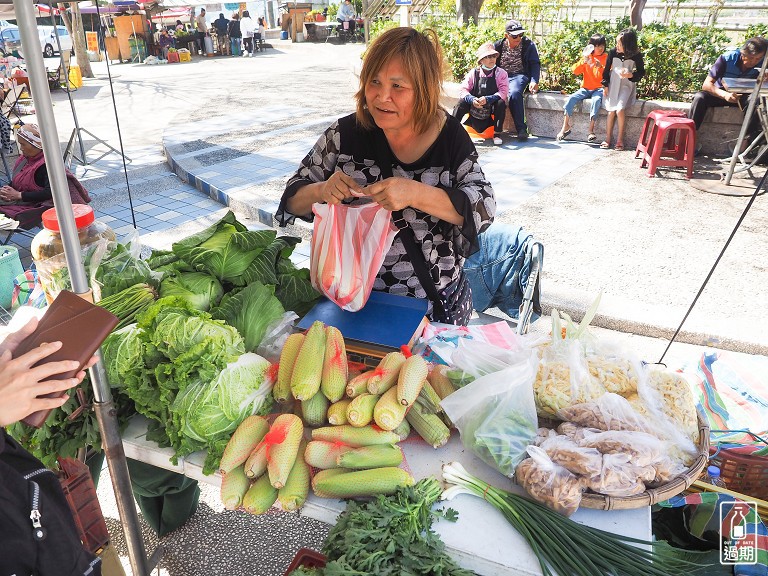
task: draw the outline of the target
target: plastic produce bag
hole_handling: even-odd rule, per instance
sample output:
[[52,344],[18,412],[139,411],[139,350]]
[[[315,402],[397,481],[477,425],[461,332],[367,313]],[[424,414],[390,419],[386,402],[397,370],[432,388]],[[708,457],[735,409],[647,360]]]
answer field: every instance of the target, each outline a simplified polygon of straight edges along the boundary
[[286,311],[281,317],[273,321],[266,329],[265,335],[256,349],[256,353],[272,363],[278,363],[283,346],[288,337],[293,331],[293,325],[298,316],[294,311]]
[[544,450],[554,463],[564,467],[574,474],[592,476],[599,474],[603,464],[603,456],[597,449],[580,446],[572,439],[562,434],[549,437],[539,444],[540,448]]
[[343,309],[349,311],[358,311],[365,305],[383,261],[392,244],[397,231],[391,220],[391,212],[374,203],[350,205],[346,204],[333,205],[316,203],[312,206],[315,217],[313,234],[311,242],[310,274],[313,287],[325,295]]
[[503,370],[518,363],[525,362],[531,355],[531,348],[520,348],[512,350],[493,345],[479,340],[460,339],[457,348],[451,357],[451,365],[457,369],[463,371],[464,375],[474,378],[479,378],[486,375]]
[[537,434],[538,423],[533,396],[532,385],[536,370],[536,354],[529,350],[528,358],[502,370],[481,377],[450,395],[441,402],[444,412],[459,431],[464,446],[490,465],[509,477],[513,476],[517,466],[525,457],[527,446],[532,443]]
[[566,516],[572,515],[579,508],[584,488],[580,479],[565,468],[554,463],[541,448],[534,446],[529,446],[527,452],[531,457],[522,461],[517,468],[516,477],[518,484],[524,488],[532,498],[557,512]]
[[622,497],[636,495],[645,491],[645,485],[642,478],[644,470],[630,462],[630,458],[627,454],[616,453],[614,454],[604,454],[603,459],[603,467],[600,473],[590,478],[585,478],[585,484],[592,491],[609,496]]

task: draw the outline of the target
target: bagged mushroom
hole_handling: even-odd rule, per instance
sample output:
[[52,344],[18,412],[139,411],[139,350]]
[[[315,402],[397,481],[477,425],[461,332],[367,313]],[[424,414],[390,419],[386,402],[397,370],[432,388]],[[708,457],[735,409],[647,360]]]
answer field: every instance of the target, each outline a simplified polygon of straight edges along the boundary
[[524,460],[518,465],[515,475],[516,482],[524,488],[531,497],[555,511],[566,516],[572,515],[579,508],[584,488],[579,478],[560,465],[555,464],[541,448],[534,446],[529,446],[527,450],[530,457]]
[[540,448],[544,450],[554,463],[564,467],[572,473],[578,475],[593,476],[599,474],[603,465],[603,456],[597,449],[580,446],[569,437],[562,435],[557,435],[549,437],[540,444]]

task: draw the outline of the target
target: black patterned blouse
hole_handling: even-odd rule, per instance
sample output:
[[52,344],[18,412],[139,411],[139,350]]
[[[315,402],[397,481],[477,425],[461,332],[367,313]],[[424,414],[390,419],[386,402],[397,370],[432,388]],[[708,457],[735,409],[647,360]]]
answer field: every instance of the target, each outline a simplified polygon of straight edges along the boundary
[[[465,258],[477,250],[477,235],[490,225],[495,215],[496,205],[493,188],[486,178],[478,162],[478,155],[466,131],[452,115],[446,115],[446,121],[436,141],[419,160],[410,164],[402,163],[392,154],[392,175],[415,180],[445,190],[457,212],[465,217],[462,226],[452,224],[410,207],[403,209],[404,218],[413,229],[416,242],[421,248],[438,292],[457,284],[462,276],[462,268]],[[293,223],[296,216],[287,211],[286,203],[299,189],[308,184],[327,180],[338,169],[352,176],[360,186],[370,185],[381,179],[381,172],[377,162],[373,134],[357,125],[355,114],[340,119],[327,129],[301,163],[296,173],[289,179],[276,215],[279,226]],[[428,298],[417,278],[399,235],[386,256],[373,287],[376,290],[421,298]],[[298,217],[311,222],[314,215]],[[448,307],[464,304],[448,301]]]

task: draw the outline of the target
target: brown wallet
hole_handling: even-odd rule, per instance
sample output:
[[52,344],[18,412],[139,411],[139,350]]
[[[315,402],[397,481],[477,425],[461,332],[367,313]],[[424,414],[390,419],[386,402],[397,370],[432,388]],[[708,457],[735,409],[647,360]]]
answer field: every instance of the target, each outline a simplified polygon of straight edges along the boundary
[[[53,361],[76,360],[80,363],[78,369],[52,376],[52,379],[65,379],[74,377],[85,365],[120,321],[117,317],[105,309],[90,303],[73,293],[65,290],[60,293],[49,306],[34,332],[22,341],[14,352],[14,358],[18,357],[36,348],[45,343],[58,341],[62,342],[62,347],[54,353],[38,362],[34,366]],[[32,413],[21,421],[26,424],[39,428],[45,421],[51,410],[45,410]],[[64,392],[46,395],[46,397],[61,397]]]

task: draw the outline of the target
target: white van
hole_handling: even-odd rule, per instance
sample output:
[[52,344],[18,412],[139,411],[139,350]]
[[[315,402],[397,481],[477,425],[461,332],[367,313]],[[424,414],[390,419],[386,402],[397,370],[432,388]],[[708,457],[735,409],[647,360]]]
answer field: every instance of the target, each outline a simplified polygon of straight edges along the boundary
[[[53,57],[55,53],[59,52],[59,42],[62,51],[67,51],[72,49],[72,40],[65,26],[59,24],[54,31],[54,26],[38,26],[38,30],[40,41],[40,47],[43,53],[44,57]],[[56,36],[58,31],[58,43]]]

